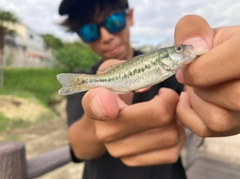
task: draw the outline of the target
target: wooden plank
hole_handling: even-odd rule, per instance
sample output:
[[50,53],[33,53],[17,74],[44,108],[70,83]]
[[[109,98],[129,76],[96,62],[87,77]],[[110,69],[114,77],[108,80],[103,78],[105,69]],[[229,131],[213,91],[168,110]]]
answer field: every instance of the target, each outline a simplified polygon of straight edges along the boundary
[[39,156],[28,161],[27,162],[27,178],[30,179],[41,176],[42,175],[47,173],[64,165],[70,162],[71,161],[70,152],[69,146],[65,146],[61,148],[60,148],[45,154]]
[[26,179],[26,165],[25,152],[25,148],[24,143],[18,142],[11,142],[7,143],[1,143],[0,146],[0,179]]

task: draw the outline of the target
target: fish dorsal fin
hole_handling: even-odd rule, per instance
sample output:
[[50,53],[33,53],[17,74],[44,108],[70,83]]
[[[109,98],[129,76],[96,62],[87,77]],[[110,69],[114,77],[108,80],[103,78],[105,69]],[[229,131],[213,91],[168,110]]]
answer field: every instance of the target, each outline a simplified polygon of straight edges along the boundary
[[117,66],[121,64],[122,63],[118,64],[111,65],[107,67],[97,71],[97,74],[105,74],[106,73]]

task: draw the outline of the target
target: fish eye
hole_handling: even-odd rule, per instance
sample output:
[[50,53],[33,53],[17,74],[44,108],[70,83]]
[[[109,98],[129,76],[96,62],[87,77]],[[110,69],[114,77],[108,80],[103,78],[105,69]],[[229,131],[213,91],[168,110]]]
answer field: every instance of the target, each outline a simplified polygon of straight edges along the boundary
[[178,45],[175,47],[175,51],[178,53],[180,53],[184,50],[183,49],[182,45]]

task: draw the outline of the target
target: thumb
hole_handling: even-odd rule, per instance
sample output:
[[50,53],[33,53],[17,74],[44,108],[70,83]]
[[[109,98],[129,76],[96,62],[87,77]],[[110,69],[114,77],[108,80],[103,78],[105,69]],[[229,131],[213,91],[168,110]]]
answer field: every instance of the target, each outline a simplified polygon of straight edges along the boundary
[[175,28],[174,38],[175,40],[175,44],[189,44],[193,45],[197,54],[202,54],[206,52],[210,49],[212,48],[212,43],[214,33],[213,31],[207,22],[202,17],[194,15],[187,15],[180,19]]
[[94,88],[96,89],[89,90],[84,96],[82,101],[82,105],[86,115],[90,118],[97,120],[103,120],[101,121],[113,119],[117,116],[119,112],[119,108],[118,101],[115,94],[114,94],[110,91],[108,89],[102,88]]
[[[211,49],[212,49],[213,43],[214,31],[209,25],[202,17],[195,15],[187,15],[180,19],[178,23],[176,24],[174,36],[175,44],[189,44],[193,45],[194,48],[197,55],[203,54],[207,52]],[[195,64],[191,64],[176,73],[176,76],[177,80],[181,83],[188,84],[194,84],[195,75],[199,75],[198,74],[199,69],[194,67],[199,66],[197,62],[199,62],[197,59]],[[194,75],[189,75],[189,70],[194,72]]]

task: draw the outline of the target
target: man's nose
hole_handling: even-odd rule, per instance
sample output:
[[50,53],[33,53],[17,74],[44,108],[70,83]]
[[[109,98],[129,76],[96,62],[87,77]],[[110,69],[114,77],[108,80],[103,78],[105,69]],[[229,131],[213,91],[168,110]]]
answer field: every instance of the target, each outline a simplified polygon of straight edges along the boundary
[[101,36],[100,37],[102,42],[104,43],[108,43],[113,40],[114,36],[114,34],[112,34],[104,27],[100,27],[100,34]]

